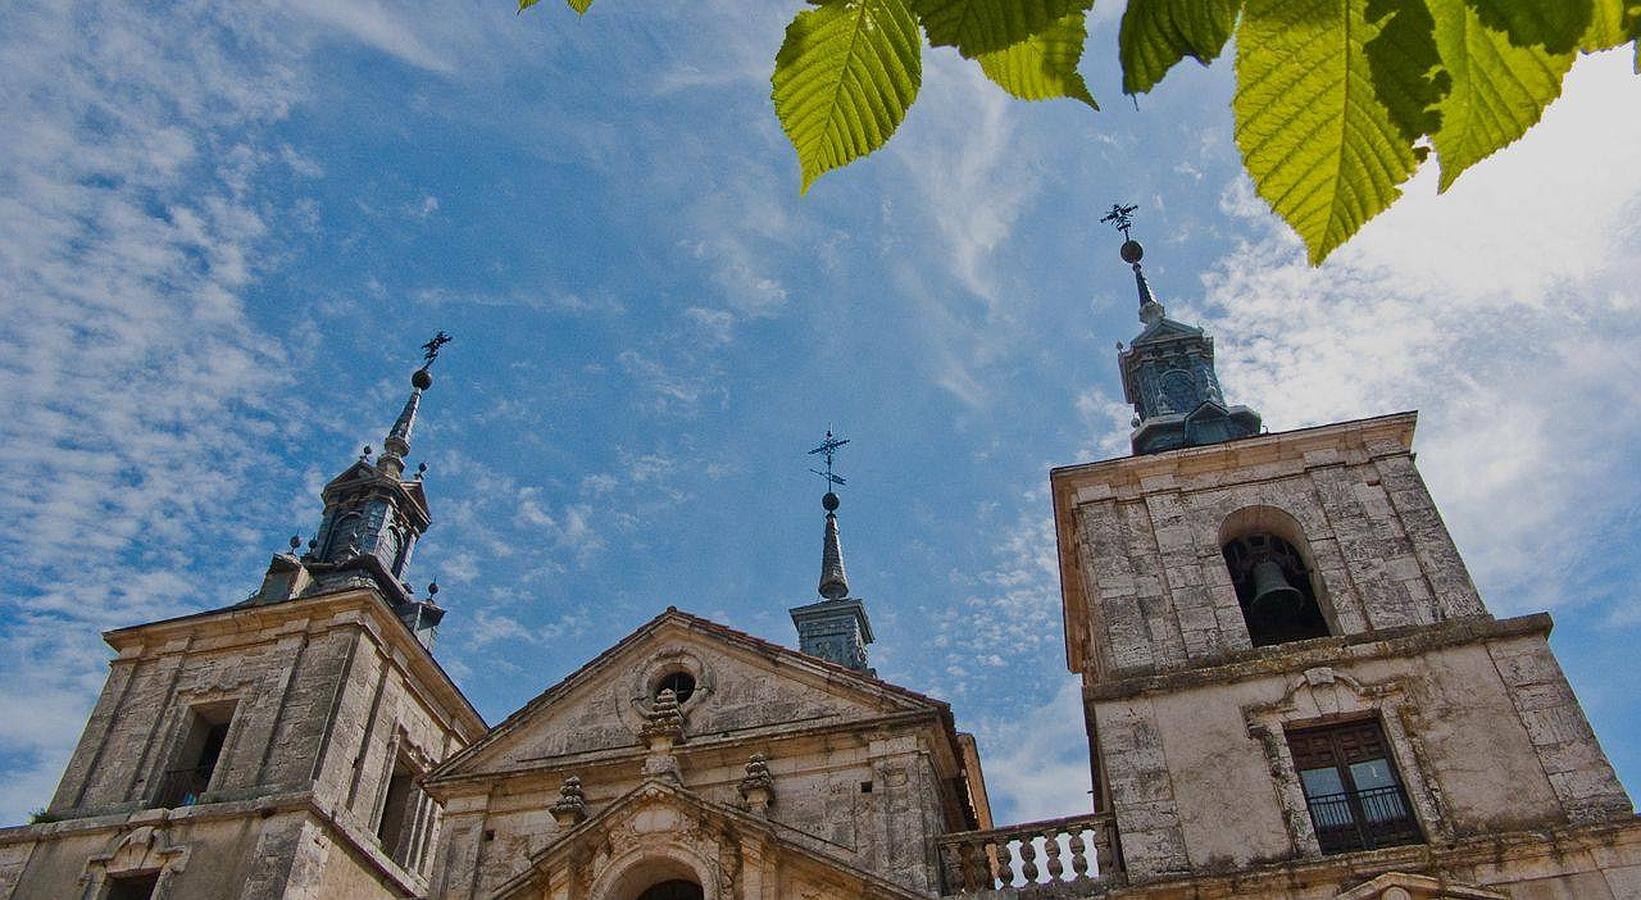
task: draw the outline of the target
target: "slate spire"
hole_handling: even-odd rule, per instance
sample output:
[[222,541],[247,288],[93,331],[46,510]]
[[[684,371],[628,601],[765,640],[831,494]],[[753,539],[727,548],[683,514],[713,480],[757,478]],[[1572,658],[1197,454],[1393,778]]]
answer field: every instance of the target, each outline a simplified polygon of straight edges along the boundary
[[843,560],[836,511],[840,505],[837,493],[829,491],[823,497],[823,506],[826,510],[821,573],[818,589],[819,595],[830,600],[841,600],[847,597],[849,590]]
[[318,531],[301,558],[292,553],[277,555],[262,588],[246,602],[253,605],[277,602],[347,588],[374,587],[422,643],[430,649],[445,610],[433,600],[438,586],[430,584],[425,598],[418,598],[407,579],[409,562],[416,543],[432,522],[422,479],[426,466],[419,466],[414,478],[402,477],[421,397],[434,383],[429,368],[450,337],[442,331],[421,348],[425,351],[424,363],[411,376],[411,393],[384,441],[382,454],[373,461],[367,446],[358,459],[323,487],[321,497],[324,507]]
[[1131,445],[1135,454],[1146,454],[1187,447],[1218,443],[1260,433],[1260,414],[1245,406],[1226,403],[1214,367],[1213,339],[1200,328],[1170,319],[1149,285],[1141,266],[1145,248],[1129,235],[1134,207],[1118,204],[1100,221],[1113,223],[1124,236],[1119,255],[1134,271],[1139,302],[1138,316],[1145,329],[1124,349],[1120,343],[1118,358],[1125,398],[1135,409]]

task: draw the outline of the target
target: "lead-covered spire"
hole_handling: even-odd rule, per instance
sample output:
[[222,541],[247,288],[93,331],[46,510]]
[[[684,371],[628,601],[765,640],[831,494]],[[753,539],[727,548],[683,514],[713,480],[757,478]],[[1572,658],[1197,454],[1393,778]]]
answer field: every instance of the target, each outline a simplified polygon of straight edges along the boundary
[[826,511],[821,574],[818,591],[821,596],[830,600],[840,600],[847,597],[849,590],[843,560],[836,512],[840,502],[837,493],[829,491],[823,496],[823,506]]
[[841,500],[832,488],[846,484],[846,480],[833,470],[836,452],[850,440],[836,437],[829,428],[823,442],[809,453],[824,457],[825,469],[811,468],[811,472],[825,479],[828,489],[822,499],[825,516],[821,571],[818,592],[823,600],[789,610],[798,631],[801,651],[859,671],[873,672],[867,665],[866,646],[873,640],[863,601],[848,596],[850,591],[844,567],[837,513]]
[[1135,454],[1154,453],[1177,448],[1217,443],[1259,433],[1261,422],[1259,414],[1245,406],[1227,405],[1213,366],[1213,341],[1202,329],[1170,319],[1152,291],[1141,266],[1145,248],[1130,236],[1132,214],[1138,206],[1116,204],[1100,221],[1112,223],[1124,236],[1120,257],[1133,268],[1139,297],[1139,316],[1144,328],[1125,350],[1119,343],[1119,359],[1125,398],[1135,409],[1131,442]]

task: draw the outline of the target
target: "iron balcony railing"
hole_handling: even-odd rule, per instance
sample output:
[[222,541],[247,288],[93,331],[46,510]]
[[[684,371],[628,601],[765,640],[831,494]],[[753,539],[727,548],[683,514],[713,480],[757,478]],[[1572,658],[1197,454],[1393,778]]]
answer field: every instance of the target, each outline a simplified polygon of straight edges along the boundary
[[1114,820],[1108,813],[1061,818],[982,831],[973,831],[943,835],[937,839],[944,896],[1012,887],[1023,890],[1054,884],[1115,882],[1119,876]]
[[158,795],[158,806],[166,808],[175,808],[194,805],[200,802],[202,796],[208,788],[215,766],[200,766],[169,770],[163,774]]
[[1421,842],[1423,838],[1402,788],[1398,784],[1384,787],[1316,796],[1306,800],[1321,849],[1325,853],[1339,853]]

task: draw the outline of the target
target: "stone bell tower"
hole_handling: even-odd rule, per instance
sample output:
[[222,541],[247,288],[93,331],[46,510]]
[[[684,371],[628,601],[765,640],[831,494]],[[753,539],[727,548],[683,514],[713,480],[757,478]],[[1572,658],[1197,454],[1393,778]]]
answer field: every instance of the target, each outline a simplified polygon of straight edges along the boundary
[[422,482],[401,478],[418,401],[432,382],[425,363],[412,377],[412,392],[377,461],[358,460],[324,489],[325,514],[317,540],[299,557],[300,540],[273,558],[260,586],[248,599],[182,616],[120,628],[102,635],[114,652],[107,682],[41,822],[0,831],[0,897],[83,897],[98,900],[426,896],[443,810],[420,788],[419,777],[485,730],[485,723],[431,655],[432,632],[443,610],[404,583],[410,547],[430,522]]
[[[1484,605],[1413,461],[1414,413],[1408,412],[1277,433],[1260,433],[1257,413],[1226,403],[1213,370],[1212,342],[1200,329],[1167,319],[1140,271],[1141,248],[1127,239],[1121,257],[1136,270],[1144,330],[1119,357],[1126,397],[1135,407],[1134,455],[1056,469],[1052,475],[1068,666],[1082,677],[1098,811],[1113,813],[1126,880],[1135,887],[1271,897],[1506,897],[1529,883],[1544,896],[1641,897],[1641,826],[1546,641],[1552,625],[1547,613],[1497,620]],[[1126,233],[1128,209],[1110,215]]]

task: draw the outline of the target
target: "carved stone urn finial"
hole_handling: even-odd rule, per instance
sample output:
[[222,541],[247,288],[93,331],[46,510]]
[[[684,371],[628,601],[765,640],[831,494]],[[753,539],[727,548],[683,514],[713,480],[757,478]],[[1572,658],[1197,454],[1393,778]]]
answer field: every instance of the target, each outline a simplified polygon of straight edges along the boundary
[[644,764],[643,773],[646,777],[661,776],[677,781],[681,779],[680,767],[672,751],[675,745],[683,743],[685,739],[684,727],[685,722],[674,690],[667,688],[660,691],[641,731],[641,736],[646,743],[649,752]]
[[739,790],[749,810],[762,815],[774,801],[773,778],[767,765],[767,758],[764,754],[755,752],[749,757],[745,767],[746,776],[739,783]]
[[579,777],[573,775],[566,778],[561,786],[559,799],[550,808],[551,813],[561,828],[566,829],[572,827],[585,819],[587,815],[587,806]]

